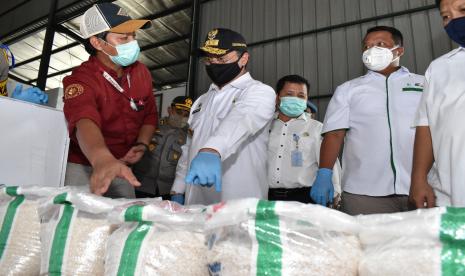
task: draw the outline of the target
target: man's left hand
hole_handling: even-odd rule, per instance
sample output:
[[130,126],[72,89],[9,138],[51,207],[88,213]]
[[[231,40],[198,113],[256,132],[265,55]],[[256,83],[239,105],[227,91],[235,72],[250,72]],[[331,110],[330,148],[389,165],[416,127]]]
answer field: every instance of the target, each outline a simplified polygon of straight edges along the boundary
[[119,160],[127,164],[131,165],[136,163],[141,159],[144,154],[146,150],[146,147],[143,145],[136,145],[132,147],[124,157]]

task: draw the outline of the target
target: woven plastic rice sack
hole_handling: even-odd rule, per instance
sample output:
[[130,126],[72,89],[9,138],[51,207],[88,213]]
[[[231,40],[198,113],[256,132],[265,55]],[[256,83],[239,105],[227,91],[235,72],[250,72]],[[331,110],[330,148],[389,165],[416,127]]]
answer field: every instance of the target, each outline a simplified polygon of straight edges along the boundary
[[89,193],[68,192],[59,195],[41,205],[39,211],[42,221],[41,229],[42,251],[41,274],[46,275],[90,275],[94,276],[103,275],[106,244],[108,238],[115,228],[108,220],[108,214],[115,206],[127,203],[129,200],[121,199],[112,199],[94,195]]
[[124,222],[111,236],[108,242],[107,257],[105,265],[105,276],[128,275],[166,275],[201,276],[208,275],[206,256],[206,246],[203,231],[205,219],[204,207],[198,206],[185,207],[169,201],[142,206],[136,205],[125,208],[116,208],[112,213],[111,218],[115,223]]
[[361,247],[356,235],[359,229],[354,218],[334,210],[315,205],[308,205],[295,202],[275,202],[252,199],[230,201],[209,207],[206,228],[209,249],[207,255],[209,268],[211,275],[321,275],[357,275],[358,263],[361,252]]
[[40,269],[40,219],[38,213],[38,202],[41,198],[49,196],[59,192],[60,190],[56,188],[36,187],[10,187],[2,186],[0,189],[0,275],[4,276],[21,275],[39,275]]
[[359,267],[359,275],[363,276],[370,275],[410,275],[414,276],[455,275],[465,275],[465,209],[457,208],[434,208],[402,213],[373,215],[360,216],[357,218],[361,225],[361,230],[359,236],[364,248],[363,255]]

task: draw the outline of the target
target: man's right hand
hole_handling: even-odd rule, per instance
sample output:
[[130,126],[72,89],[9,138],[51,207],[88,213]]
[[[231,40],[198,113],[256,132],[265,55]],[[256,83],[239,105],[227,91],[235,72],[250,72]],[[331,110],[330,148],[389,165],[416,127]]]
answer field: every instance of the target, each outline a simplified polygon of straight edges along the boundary
[[23,88],[22,84],[17,84],[11,96],[12,98],[32,103],[39,104],[46,104],[48,101],[48,95],[38,88],[36,87],[31,87],[23,90]]
[[410,203],[416,207],[417,208],[431,208],[435,207],[436,203],[436,200],[434,192],[432,188],[427,182],[428,181],[413,181],[410,188],[409,199]]
[[108,189],[112,181],[117,177],[123,178],[129,182],[132,186],[137,187],[141,185],[137,179],[132,172],[130,168],[120,161],[111,156],[112,157],[108,157],[102,158],[95,163],[93,167],[93,171],[90,180],[90,189],[92,193],[99,195],[103,195]]
[[324,168],[320,168],[317,173],[316,178],[311,188],[310,195],[311,198],[315,203],[326,207],[327,203],[332,203],[334,195],[334,189],[332,181],[332,175],[333,173],[331,169]]

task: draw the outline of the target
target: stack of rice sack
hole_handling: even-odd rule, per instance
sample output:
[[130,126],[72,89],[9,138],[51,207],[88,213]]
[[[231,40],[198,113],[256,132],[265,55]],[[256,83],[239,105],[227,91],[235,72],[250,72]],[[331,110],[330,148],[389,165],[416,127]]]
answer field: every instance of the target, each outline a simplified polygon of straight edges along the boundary
[[234,276],[249,275],[357,275],[359,259],[361,255],[361,246],[357,237],[359,228],[355,218],[331,209],[313,205],[308,205],[295,202],[275,202],[252,199],[230,201],[208,207],[208,213],[206,225],[206,232],[208,240],[208,248],[207,257],[210,275]]
[[363,276],[372,275],[410,275],[414,276],[455,275],[465,275],[465,209],[459,208],[442,208],[427,209],[401,213],[361,216],[357,218],[361,225],[361,230],[359,236],[364,249],[359,268],[359,275]]
[[0,186],[0,275],[4,276],[7,275],[39,275],[41,258],[40,254],[41,250],[40,233],[40,220],[38,212],[39,201],[43,198],[63,191],[57,188],[37,187],[14,187]]
[[105,276],[128,275],[184,275],[201,276],[208,275],[206,256],[206,244],[204,239],[203,230],[205,219],[205,208],[201,206],[193,206],[185,207],[169,201],[164,201],[145,205],[136,204],[122,208],[116,207],[109,218],[116,224],[121,223],[120,227],[109,237],[105,266]]
[[112,199],[94,195],[86,192],[76,192],[70,191],[58,195],[42,203],[39,209],[39,213],[42,220],[41,230],[42,252],[42,258],[40,271],[42,275],[94,275],[92,276],[104,275],[104,265],[107,241],[110,235],[117,226],[109,222],[108,217],[111,210],[116,206],[132,202],[135,200],[121,199]]

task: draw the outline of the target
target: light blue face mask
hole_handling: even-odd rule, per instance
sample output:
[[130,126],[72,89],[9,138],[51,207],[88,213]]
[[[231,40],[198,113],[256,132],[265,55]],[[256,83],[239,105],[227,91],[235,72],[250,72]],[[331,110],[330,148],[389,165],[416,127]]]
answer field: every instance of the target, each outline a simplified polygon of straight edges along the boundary
[[114,46],[108,43],[110,45],[116,48],[118,54],[117,56],[113,56],[109,55],[110,59],[116,64],[120,65],[121,66],[128,66],[132,64],[137,61],[140,52],[140,48],[136,39],[132,41],[127,43]]
[[298,98],[299,97],[281,97],[280,100],[279,110],[285,115],[289,117],[297,117],[301,115],[305,110],[307,108],[306,101],[306,100]]

